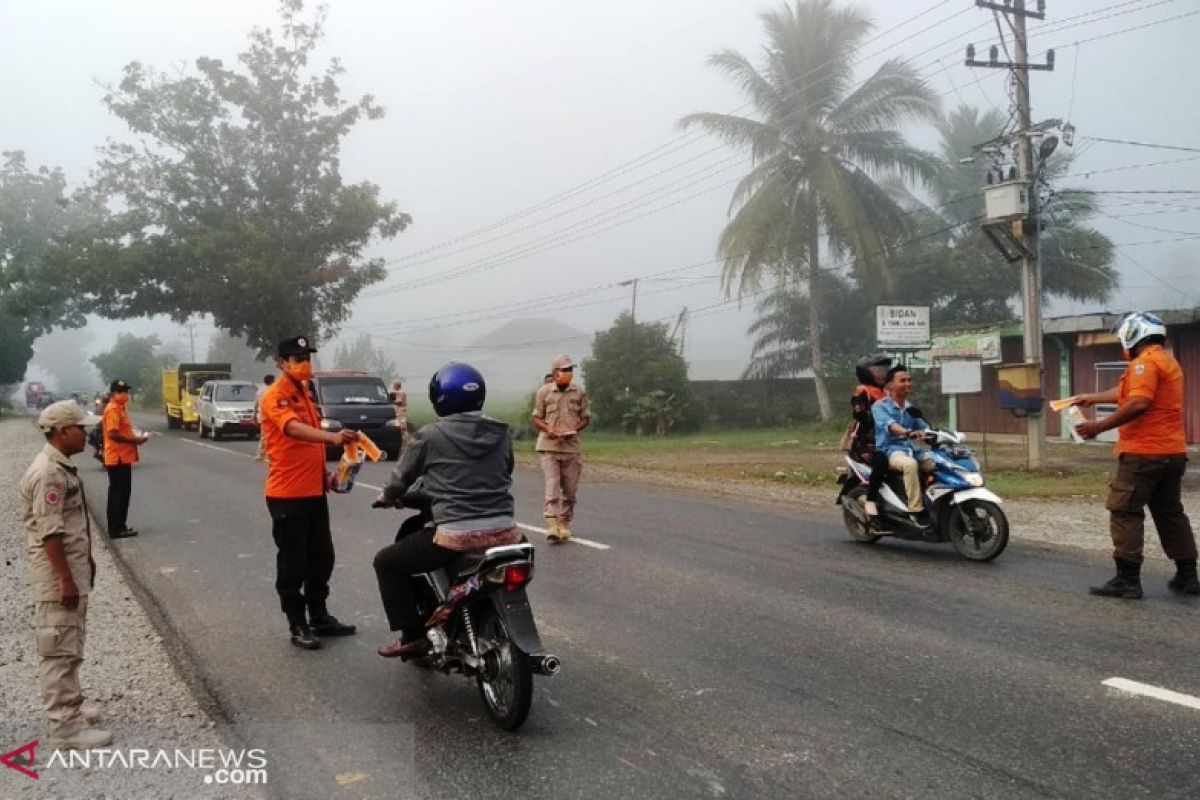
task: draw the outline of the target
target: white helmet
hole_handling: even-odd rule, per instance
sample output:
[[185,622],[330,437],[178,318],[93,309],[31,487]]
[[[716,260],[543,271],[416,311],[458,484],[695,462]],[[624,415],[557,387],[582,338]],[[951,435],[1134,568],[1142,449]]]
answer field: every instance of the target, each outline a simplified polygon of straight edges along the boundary
[[1157,335],[1166,337],[1167,332],[1165,324],[1156,316],[1148,312],[1134,312],[1125,317],[1116,329],[1116,334],[1122,347],[1127,351],[1131,350],[1140,342],[1148,337]]

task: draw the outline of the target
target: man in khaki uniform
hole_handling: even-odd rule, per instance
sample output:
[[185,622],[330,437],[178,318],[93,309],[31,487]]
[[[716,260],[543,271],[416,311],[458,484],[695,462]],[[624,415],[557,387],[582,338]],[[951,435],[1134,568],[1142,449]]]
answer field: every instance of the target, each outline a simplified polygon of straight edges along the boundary
[[582,464],[579,435],[591,422],[586,390],[572,384],[576,364],[565,354],[552,363],[552,381],[541,386],[535,396],[532,420],[539,433],[536,449],[539,454],[545,478],[545,517],[548,531],[547,538],[552,541],[565,541],[571,537],[570,525],[573,518]]
[[22,477],[19,487],[29,573],[35,604],[34,624],[40,661],[38,682],[46,717],[49,747],[86,749],[106,746],[113,740],[110,732],[89,726],[89,722],[98,721],[98,712],[90,708],[85,712],[79,678],[85,640],[88,597],[93,585],[95,565],[91,555],[91,531],[83,484],[70,458],[86,449],[86,426],[99,424],[101,418],[88,414],[71,399],[52,404],[41,412],[38,423],[48,441]]

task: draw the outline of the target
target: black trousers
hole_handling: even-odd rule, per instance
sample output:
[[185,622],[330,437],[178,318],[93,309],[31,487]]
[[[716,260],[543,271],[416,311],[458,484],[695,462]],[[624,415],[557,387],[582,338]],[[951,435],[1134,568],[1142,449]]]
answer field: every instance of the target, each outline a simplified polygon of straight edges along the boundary
[[277,549],[277,572],[275,587],[279,596],[282,610],[294,625],[303,622],[306,608],[311,616],[327,614],[326,602],[329,592],[329,581],[335,564],[335,556],[331,533],[327,498],[323,495],[317,497],[280,499],[266,498],[267,506],[272,518],[272,533]]
[[446,566],[462,553],[442,547],[433,542],[433,528],[422,528],[379,550],[373,561],[380,593],[390,630],[403,632],[405,640],[421,634],[424,620],[419,618],[411,585],[411,576],[431,571]]
[[127,519],[130,502],[132,483],[132,465],[127,465],[105,466],[109,479],[106,510],[107,529],[108,535],[125,530],[127,526]]

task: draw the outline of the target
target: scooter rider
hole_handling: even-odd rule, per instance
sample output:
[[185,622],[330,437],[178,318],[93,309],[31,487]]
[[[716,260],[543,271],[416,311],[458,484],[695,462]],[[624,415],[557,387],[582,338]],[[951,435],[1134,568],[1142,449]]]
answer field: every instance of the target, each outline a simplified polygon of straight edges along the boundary
[[869,465],[872,471],[868,485],[865,506],[866,513],[871,517],[878,516],[879,491],[887,469],[887,458],[875,447],[875,424],[871,409],[872,405],[886,396],[885,388],[888,370],[892,364],[892,358],[883,355],[873,354],[864,357],[857,362],[855,372],[859,383],[850,399],[852,418],[846,431],[844,447],[853,458]]
[[920,472],[934,472],[935,466],[932,457],[928,452],[917,453],[910,439],[929,427],[925,421],[911,413],[912,406],[907,401],[912,385],[911,376],[904,365],[895,365],[887,372],[888,396],[872,405],[872,413],[875,423],[875,446],[886,457],[889,468],[903,474],[908,511],[916,524],[925,524],[919,519],[924,509]]
[[424,527],[379,550],[373,562],[390,630],[400,632],[400,639],[377,650],[382,657],[410,657],[423,653],[429,647],[412,593],[410,576],[445,567],[466,551],[519,542],[524,537],[514,523],[515,506],[511,490],[514,461],[511,432],[506,424],[482,415],[487,386],[481,373],[468,364],[452,362],[440,367],[429,383],[429,397],[439,420],[420,429],[405,448],[388,484],[372,505],[377,508],[400,507],[406,494],[420,479],[435,527]]

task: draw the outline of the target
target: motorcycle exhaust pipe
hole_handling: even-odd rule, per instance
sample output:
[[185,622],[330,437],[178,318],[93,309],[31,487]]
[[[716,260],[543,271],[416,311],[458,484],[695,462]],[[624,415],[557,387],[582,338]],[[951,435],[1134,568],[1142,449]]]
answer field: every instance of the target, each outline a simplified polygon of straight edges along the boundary
[[530,657],[531,665],[532,669],[538,674],[551,677],[559,673],[561,669],[561,663],[559,658],[555,655],[539,655]]

